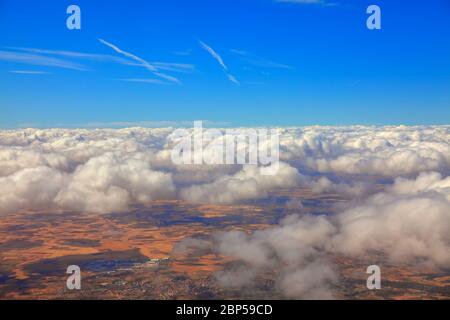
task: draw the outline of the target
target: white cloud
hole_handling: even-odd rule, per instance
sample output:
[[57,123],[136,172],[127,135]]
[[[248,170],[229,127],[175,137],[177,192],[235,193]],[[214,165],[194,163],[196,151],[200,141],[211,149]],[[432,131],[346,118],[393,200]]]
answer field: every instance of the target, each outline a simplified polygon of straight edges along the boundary
[[239,85],[240,84],[236,77],[231,74],[228,72],[228,68],[225,64],[221,56],[211,47],[205,43],[201,41],[199,41],[201,47],[207,51],[220,65],[229,80],[237,85]]
[[0,177],[0,214],[14,213],[21,211],[55,209],[53,200],[64,184],[66,180],[65,174],[59,171],[46,166],[37,166],[39,167],[27,168],[17,171],[12,174],[5,177]]
[[416,179],[411,180],[399,179],[385,192],[378,193],[370,197],[362,204],[349,209],[338,215],[339,233],[333,238],[333,247],[346,254],[357,255],[372,250],[382,252],[395,262],[412,262],[423,260],[441,267],[450,267],[450,176],[443,180],[438,173],[423,173]]
[[450,127],[446,126],[434,127],[418,126],[414,127],[398,126],[375,127],[351,126],[349,127],[311,127],[286,129],[282,129],[280,142],[283,150],[281,157],[288,161],[292,160],[313,171],[324,173],[376,175],[390,177],[415,174],[425,171],[436,171],[443,172],[450,168]]
[[125,51],[121,49],[117,46],[109,42],[102,39],[98,39],[101,43],[111,48],[118,53],[124,55],[124,56],[136,61],[142,65],[144,67],[155,75],[165,80],[179,84],[181,83],[177,78],[163,73],[159,72],[157,67],[151,64],[145,60],[131,53]]
[[318,297],[331,298],[333,285],[337,280],[332,262],[325,260],[331,255],[362,256],[375,252],[396,263],[414,264],[422,263],[439,268],[450,268],[450,126],[400,126],[372,127],[355,126],[351,127],[325,127],[279,128],[281,161],[277,176],[262,176],[258,167],[237,165],[229,166],[186,165],[177,167],[170,160],[172,128],[78,129],[24,129],[0,131],[0,214],[42,210],[55,212],[67,210],[102,213],[124,210],[135,204],[145,205],[156,199],[182,199],[189,202],[232,204],[264,197],[274,190],[301,187],[316,193],[341,193],[350,200],[345,206],[340,205],[329,216],[313,216],[305,213],[302,203],[291,199],[286,205],[289,212],[299,212],[299,216],[290,216],[276,226],[250,234],[232,231],[214,235],[212,241],[191,241],[184,245],[184,251],[190,248],[213,251],[230,256],[242,264],[247,272],[239,275],[240,266],[218,275],[218,280],[235,286],[251,285],[257,273],[271,268],[278,270],[276,286],[281,293],[290,298]]
[[173,197],[174,189],[171,174],[156,171],[151,168],[148,155],[141,153],[123,154],[117,153],[106,153],[100,156],[92,158],[83,165],[78,167],[70,177],[68,184],[63,187],[54,200],[60,207],[87,212],[108,212],[128,209],[129,203],[139,203],[146,204],[155,199],[167,199]]
[[[417,179],[399,179],[384,192],[374,194],[357,205],[353,205],[331,216],[295,215],[288,216],[279,225],[249,234],[241,231],[231,231],[218,233],[213,236],[211,241],[195,242],[189,240],[176,249],[190,252],[190,256],[212,252],[222,254],[242,264],[240,268],[225,269],[219,273],[219,282],[226,286],[239,287],[252,286],[259,273],[272,269],[277,275],[275,286],[286,298],[315,298],[326,299],[333,298],[333,286],[339,281],[332,262],[326,259],[336,255],[341,255],[361,258],[376,254],[379,261],[383,257],[394,263],[411,265],[424,264],[430,267],[446,269],[450,268],[450,176],[444,179],[437,173],[421,174]],[[242,278],[235,274],[241,269],[253,276]]]
[[[268,179],[260,175],[255,167],[227,166],[175,166],[170,159],[171,142],[169,137],[173,129],[143,128],[90,130],[86,129],[33,129],[0,131],[0,176],[6,177],[24,169],[45,166],[61,172],[73,174],[76,168],[85,164],[92,158],[101,156],[106,153],[121,154],[125,150],[131,154],[141,152],[148,155],[149,164],[157,170],[164,170],[171,173],[175,182],[182,181],[184,188],[177,188],[177,194],[184,199],[195,202],[204,201],[208,202],[231,203],[263,197],[271,190],[278,188],[300,186],[311,188],[316,193],[335,192],[354,197],[362,197],[373,192],[373,178],[391,179],[399,177],[414,177],[422,172],[435,171],[445,174],[450,171],[450,128],[446,126],[432,127],[400,127],[325,127],[281,128],[277,130],[280,136],[280,157],[283,162],[277,176]],[[113,126],[118,127],[131,126],[190,126],[189,122],[182,123],[142,121],[142,122],[123,122],[89,125],[97,127]]]
[[240,171],[232,175],[225,175],[220,177],[211,183],[195,185],[181,190],[181,197],[186,200],[197,203],[234,203],[241,200],[260,198],[266,196],[268,191],[278,188],[287,187],[292,187],[298,184],[301,177],[296,169],[284,163],[280,163],[280,165],[276,175],[262,175],[259,168],[255,166],[246,166]]

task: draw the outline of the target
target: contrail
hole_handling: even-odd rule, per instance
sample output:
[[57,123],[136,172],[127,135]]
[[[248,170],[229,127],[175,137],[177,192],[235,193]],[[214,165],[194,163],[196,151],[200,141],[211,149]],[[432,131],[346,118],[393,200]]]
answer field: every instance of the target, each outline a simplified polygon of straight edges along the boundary
[[228,72],[228,68],[225,64],[223,60],[219,54],[212,48],[205,43],[201,41],[199,41],[201,47],[207,51],[221,66],[226,75],[229,80],[237,85],[240,85],[239,81],[236,78],[236,77]]
[[101,43],[111,48],[118,53],[123,55],[136,61],[142,64],[143,68],[144,67],[155,75],[166,80],[179,84],[181,84],[181,82],[176,78],[172,76],[164,74],[165,73],[160,73],[157,68],[149,63],[145,60],[131,53],[125,51],[121,49],[117,46],[102,39],[98,39]]

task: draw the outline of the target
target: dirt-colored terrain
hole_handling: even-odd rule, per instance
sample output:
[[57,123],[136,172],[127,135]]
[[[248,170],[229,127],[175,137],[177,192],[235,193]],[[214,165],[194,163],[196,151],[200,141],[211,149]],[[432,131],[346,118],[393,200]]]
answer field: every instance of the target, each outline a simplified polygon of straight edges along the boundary
[[[280,191],[264,200],[242,205],[193,205],[178,201],[156,201],[144,207],[136,207],[129,211],[105,215],[96,215],[75,213],[23,212],[0,217],[0,299],[190,299],[282,298],[272,287],[271,273],[259,275],[258,287],[245,290],[235,290],[220,288],[214,274],[233,262],[228,258],[209,253],[197,258],[173,256],[172,251],[175,244],[187,237],[207,237],[214,232],[235,229],[250,231],[269,227],[288,214],[295,213],[296,209],[285,206],[288,200],[301,199],[304,206],[302,210],[314,214],[330,214],[336,204],[346,200],[334,195],[317,196],[304,189]],[[395,266],[379,261],[368,261],[362,257],[357,260],[341,257],[330,257],[337,264],[341,280],[335,290],[337,298],[348,299],[434,299],[450,297],[450,274],[419,266]],[[377,263],[383,268],[383,286],[381,290],[371,291],[366,288],[366,268],[368,264]],[[67,267],[74,264],[80,266],[82,273],[82,289],[70,291],[66,288]]]

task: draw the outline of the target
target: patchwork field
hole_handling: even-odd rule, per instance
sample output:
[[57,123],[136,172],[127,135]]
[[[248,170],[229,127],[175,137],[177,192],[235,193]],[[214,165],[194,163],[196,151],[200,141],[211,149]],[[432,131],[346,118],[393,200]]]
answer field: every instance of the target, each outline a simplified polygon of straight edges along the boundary
[[[179,201],[155,201],[151,205],[136,207],[128,212],[100,215],[72,213],[21,213],[0,218],[0,299],[11,299],[192,299],[283,298],[277,290],[274,281],[277,270],[266,270],[255,276],[256,280],[252,286],[242,288],[224,287],[217,280],[222,270],[235,267],[237,262],[229,257],[212,252],[197,253],[193,255],[176,253],[173,248],[185,238],[207,239],[219,231],[242,230],[248,233],[269,228],[298,209],[286,204],[286,200],[301,199],[303,204],[302,211],[315,215],[331,213],[337,203],[347,201],[334,194],[317,196],[305,189],[274,192],[263,201],[238,205],[194,205]],[[334,297],[340,299],[437,299],[450,297],[450,273],[437,272],[433,267],[394,265],[379,256],[351,258],[339,256],[327,257],[334,262],[339,279],[333,287]],[[366,289],[366,267],[374,263],[379,264],[383,271],[382,289],[373,291]],[[66,287],[66,270],[69,265],[79,265],[82,273],[82,289],[69,291]]]

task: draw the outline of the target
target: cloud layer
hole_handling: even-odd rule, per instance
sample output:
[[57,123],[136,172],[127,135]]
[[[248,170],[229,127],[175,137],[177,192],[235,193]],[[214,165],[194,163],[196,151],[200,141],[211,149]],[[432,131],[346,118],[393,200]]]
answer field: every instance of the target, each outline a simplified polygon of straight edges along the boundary
[[257,275],[275,269],[275,287],[286,298],[330,299],[334,297],[332,289],[340,280],[330,258],[341,255],[360,258],[375,255],[378,260],[384,258],[393,263],[420,265],[450,270],[450,177],[444,178],[438,173],[424,173],[411,180],[400,178],[384,192],[377,193],[363,200],[360,204],[349,207],[331,216],[295,215],[288,216],[279,225],[250,234],[240,231],[231,231],[215,234],[210,241],[197,242],[186,239],[174,252],[178,254],[188,252],[191,257],[197,254],[212,253],[224,255],[239,263],[239,267],[226,269],[217,274],[219,283],[226,287],[241,288],[252,286]]
[[399,177],[412,178],[423,172],[435,171],[445,176],[450,172],[450,128],[445,126],[435,127],[325,127],[279,128],[281,164],[276,176],[268,177],[262,176],[255,166],[228,165],[224,166],[191,165],[177,166],[171,162],[170,154],[173,144],[170,138],[173,129],[144,128],[114,129],[55,129],[41,130],[33,129],[0,131],[0,180],[3,191],[0,197],[0,212],[4,214],[20,210],[34,210],[41,208],[103,212],[125,209],[129,204],[149,202],[154,199],[178,198],[193,202],[222,203],[231,203],[264,197],[273,189],[300,186],[310,187],[315,192],[337,192],[355,197],[366,195],[372,191],[370,176],[392,180]]
[[371,254],[381,255],[393,263],[420,264],[446,269],[450,267],[450,126],[404,126],[372,127],[355,126],[351,127],[325,127],[279,128],[281,164],[275,176],[264,176],[255,165],[174,165],[171,161],[173,128],[87,129],[31,129],[0,131],[0,214],[44,210],[52,212],[69,211],[100,213],[122,211],[135,204],[147,204],[156,199],[180,199],[194,203],[213,203],[230,204],[266,197],[271,191],[283,188],[307,188],[315,193],[339,193],[350,200],[346,205],[338,207],[333,215],[323,216],[305,214],[300,200],[286,202],[286,209],[297,214],[286,217],[279,225],[250,234],[234,231],[213,234],[210,240],[187,239],[178,246],[178,251],[189,251],[198,254],[213,252],[233,258],[236,266],[216,274],[218,281],[225,287],[251,286],[259,272],[276,270],[275,288],[287,298],[333,298],[333,288],[339,280],[330,256],[339,255],[358,257]]

